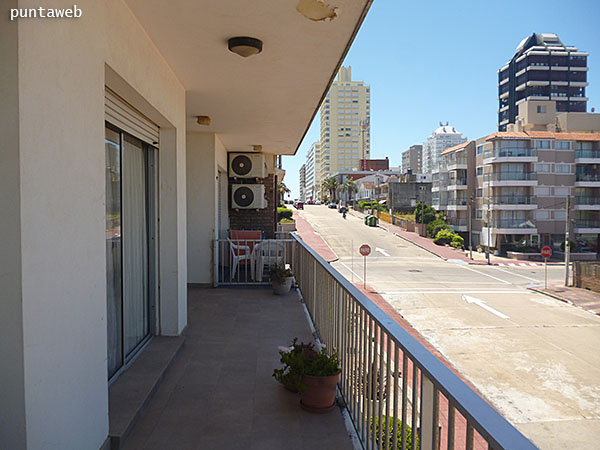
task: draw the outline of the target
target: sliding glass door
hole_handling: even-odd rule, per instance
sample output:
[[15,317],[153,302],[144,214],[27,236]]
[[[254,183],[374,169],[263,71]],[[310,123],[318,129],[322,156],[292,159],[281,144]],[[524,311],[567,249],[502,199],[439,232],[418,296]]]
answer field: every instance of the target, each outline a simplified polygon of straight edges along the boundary
[[128,361],[152,334],[156,292],[156,225],[156,149],[136,138],[107,124],[105,141],[106,151],[106,241],[107,263],[107,321],[108,343],[108,378],[113,377]]

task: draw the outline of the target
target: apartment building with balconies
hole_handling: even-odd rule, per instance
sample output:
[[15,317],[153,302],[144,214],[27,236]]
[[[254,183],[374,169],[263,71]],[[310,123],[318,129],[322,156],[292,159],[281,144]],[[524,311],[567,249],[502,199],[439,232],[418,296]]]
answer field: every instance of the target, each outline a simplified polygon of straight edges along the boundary
[[413,145],[407,150],[402,153],[402,164],[401,169],[403,174],[418,174],[422,172],[423,145]]
[[512,59],[498,71],[498,131],[507,131],[507,125],[517,123],[520,113],[518,105],[528,99],[547,100],[556,100],[556,112],[586,112],[587,99],[585,89],[588,85],[587,80],[587,61],[588,53],[580,51],[575,47],[564,45],[556,34],[548,33],[534,34],[520,42]]

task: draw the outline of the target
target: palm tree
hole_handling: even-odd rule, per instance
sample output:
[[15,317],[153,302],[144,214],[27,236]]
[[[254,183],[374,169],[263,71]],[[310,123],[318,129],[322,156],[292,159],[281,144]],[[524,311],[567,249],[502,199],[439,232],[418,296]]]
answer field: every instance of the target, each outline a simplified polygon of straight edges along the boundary
[[277,190],[279,194],[279,202],[283,202],[285,194],[290,193],[291,191],[285,184],[283,181],[281,181],[277,183]]
[[353,195],[358,191],[358,187],[354,180],[353,180],[349,178],[343,184],[341,188],[341,192],[348,193],[350,198],[351,203],[353,199]]
[[338,185],[338,183],[336,179],[332,177],[329,177],[324,180],[322,184],[322,189],[327,192],[329,193],[330,200],[332,201],[335,199],[335,195]]

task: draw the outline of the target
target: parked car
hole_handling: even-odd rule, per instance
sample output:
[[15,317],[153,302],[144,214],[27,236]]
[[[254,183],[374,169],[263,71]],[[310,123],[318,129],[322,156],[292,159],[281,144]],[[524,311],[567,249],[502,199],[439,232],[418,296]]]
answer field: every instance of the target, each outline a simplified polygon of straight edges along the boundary
[[315,203],[315,205],[320,205],[323,203],[319,200],[316,200]]
[[299,201],[298,201],[295,206],[298,210],[302,209],[303,211],[304,207],[304,203]]
[[338,206],[334,203],[329,203],[328,206],[328,208],[332,209],[336,209],[337,207]]

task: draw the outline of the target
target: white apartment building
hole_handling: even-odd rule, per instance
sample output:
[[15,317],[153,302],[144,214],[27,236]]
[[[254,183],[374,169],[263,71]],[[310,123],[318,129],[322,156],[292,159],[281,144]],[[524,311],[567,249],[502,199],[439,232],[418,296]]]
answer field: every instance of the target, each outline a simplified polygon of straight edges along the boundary
[[302,164],[302,165],[299,170],[299,197],[300,201],[305,202],[307,198],[306,195],[306,164]]
[[440,127],[436,129],[423,145],[422,154],[422,170],[424,174],[431,174],[440,160],[440,154],[445,150],[449,148],[466,142],[467,140],[460,132],[453,127],[449,126],[447,121],[446,125],[440,123]]
[[305,178],[304,189],[306,200],[315,200],[320,198],[321,170],[321,150],[320,141],[316,141],[311,146],[306,155],[305,172]]
[[320,110],[321,120],[321,150],[322,160],[320,176],[322,180],[339,171],[348,171],[359,168],[359,159],[370,159],[370,86],[365,85],[363,81],[351,81],[351,67],[342,67],[338,74],[337,80],[333,82]]

